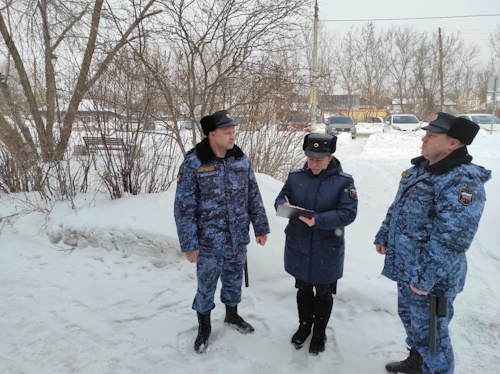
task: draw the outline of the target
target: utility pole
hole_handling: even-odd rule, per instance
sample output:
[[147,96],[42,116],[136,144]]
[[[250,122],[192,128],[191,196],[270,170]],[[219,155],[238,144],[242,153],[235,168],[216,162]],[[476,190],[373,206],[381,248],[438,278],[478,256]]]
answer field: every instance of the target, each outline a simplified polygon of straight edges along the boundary
[[492,97],[492,115],[495,115],[496,107],[496,103],[497,99],[496,95],[498,88],[498,83],[499,77],[495,77],[494,80],[494,85]]
[[441,104],[441,111],[445,110],[444,109],[444,102],[443,73],[443,68],[442,63],[443,65],[442,45],[441,28],[438,28],[439,42],[439,66],[440,84]]
[[317,79],[318,75],[317,60],[317,50],[318,28],[318,9],[317,0],[316,0],[315,5],[314,28],[313,52],[312,61],[313,66],[312,67],[312,79],[310,93],[310,115],[316,119],[317,101]]

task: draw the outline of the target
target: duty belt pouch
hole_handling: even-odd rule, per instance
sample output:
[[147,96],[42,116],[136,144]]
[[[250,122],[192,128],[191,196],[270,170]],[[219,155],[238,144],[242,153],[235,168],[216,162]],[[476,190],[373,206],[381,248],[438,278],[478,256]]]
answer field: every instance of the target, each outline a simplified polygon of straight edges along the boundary
[[448,298],[444,297],[437,297],[436,315],[439,317],[446,317],[448,314],[449,302]]

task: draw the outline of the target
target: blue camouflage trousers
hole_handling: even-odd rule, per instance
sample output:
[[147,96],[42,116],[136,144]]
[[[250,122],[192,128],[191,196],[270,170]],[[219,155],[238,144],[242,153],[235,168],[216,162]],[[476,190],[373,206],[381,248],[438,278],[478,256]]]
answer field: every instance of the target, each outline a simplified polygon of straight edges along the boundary
[[234,306],[240,303],[241,299],[243,273],[246,256],[246,248],[235,253],[233,252],[225,252],[222,254],[214,254],[209,251],[200,250],[197,261],[197,291],[193,303],[192,308],[202,314],[212,310],[215,307],[214,298],[218,280],[220,277],[222,285],[220,297],[222,303],[229,306]]
[[406,343],[411,348],[417,349],[423,359],[423,373],[444,374],[452,374],[454,370],[454,359],[453,350],[449,333],[448,326],[454,314],[453,304],[455,296],[449,298],[448,313],[447,317],[437,317],[436,340],[436,351],[435,355],[431,355],[429,351],[429,331],[430,309],[430,299],[429,295],[419,295],[411,290],[409,283],[400,282],[398,285],[398,313],[406,331],[407,336]]

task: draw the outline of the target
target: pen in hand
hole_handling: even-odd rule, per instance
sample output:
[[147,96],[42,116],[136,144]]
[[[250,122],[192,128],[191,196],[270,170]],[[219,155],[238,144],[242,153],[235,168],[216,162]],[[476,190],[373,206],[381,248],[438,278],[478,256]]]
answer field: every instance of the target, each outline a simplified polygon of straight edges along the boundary
[[284,197],[286,202],[285,203],[284,205],[287,205],[287,203],[289,207],[291,205],[287,196],[285,195]]

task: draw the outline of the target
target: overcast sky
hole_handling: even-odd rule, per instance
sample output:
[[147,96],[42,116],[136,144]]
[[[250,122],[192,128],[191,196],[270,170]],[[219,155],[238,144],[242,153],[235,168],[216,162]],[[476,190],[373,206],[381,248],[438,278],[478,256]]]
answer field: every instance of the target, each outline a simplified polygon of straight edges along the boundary
[[[391,25],[399,25],[403,26],[409,24],[415,25],[419,30],[431,32],[436,31],[440,27],[444,33],[455,33],[459,31],[463,39],[468,43],[472,43],[480,46],[483,54],[490,55],[488,44],[489,35],[500,25],[500,0],[407,0],[403,1],[393,0],[353,0],[349,1],[329,0],[318,0],[319,14],[320,21],[324,21],[328,27],[334,29],[338,33],[342,33],[351,27],[365,24],[368,19],[392,19],[382,21],[373,21],[377,29],[386,29]],[[407,20],[408,18],[448,17],[453,16],[470,16],[468,17],[452,18]],[[365,20],[357,22],[349,21],[341,22],[332,20]],[[470,17],[474,15],[493,15],[497,16],[479,17]],[[393,20],[393,19],[406,19],[406,20]]]

